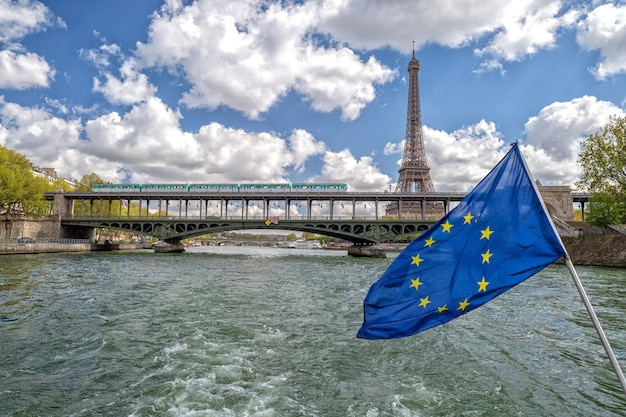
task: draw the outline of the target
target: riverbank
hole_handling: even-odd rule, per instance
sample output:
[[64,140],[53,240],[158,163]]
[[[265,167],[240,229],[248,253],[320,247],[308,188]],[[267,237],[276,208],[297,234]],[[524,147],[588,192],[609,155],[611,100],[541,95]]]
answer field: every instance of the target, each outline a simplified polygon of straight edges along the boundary
[[564,244],[572,260],[575,265],[582,265],[605,266],[626,268],[626,235],[611,234],[609,235],[597,235],[574,237],[566,237],[562,238]]
[[62,243],[50,242],[20,243],[16,242],[0,242],[0,255],[25,254],[59,253],[72,252],[92,252],[101,251],[151,249],[144,244],[97,244],[88,242],[80,243]]

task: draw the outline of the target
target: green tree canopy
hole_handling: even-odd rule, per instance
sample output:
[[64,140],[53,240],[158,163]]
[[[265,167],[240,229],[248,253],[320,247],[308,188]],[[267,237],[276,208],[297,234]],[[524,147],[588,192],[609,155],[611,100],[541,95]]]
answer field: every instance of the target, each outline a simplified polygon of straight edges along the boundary
[[583,150],[579,156],[579,162],[582,168],[582,172],[578,186],[589,191],[593,194],[589,207],[588,221],[592,224],[605,227],[610,224],[616,224],[626,222],[626,214],[623,209],[626,205],[626,117],[611,117],[609,122],[602,131],[588,135],[583,142]]
[[49,203],[43,199],[43,194],[51,189],[50,184],[44,179],[33,175],[30,163],[25,156],[0,145],[0,214],[22,214],[37,217],[47,214],[49,207]]
[[78,183],[77,187],[77,191],[91,191],[94,184],[103,184],[105,183],[99,175],[95,173],[89,173],[91,174],[86,174],[82,176]]

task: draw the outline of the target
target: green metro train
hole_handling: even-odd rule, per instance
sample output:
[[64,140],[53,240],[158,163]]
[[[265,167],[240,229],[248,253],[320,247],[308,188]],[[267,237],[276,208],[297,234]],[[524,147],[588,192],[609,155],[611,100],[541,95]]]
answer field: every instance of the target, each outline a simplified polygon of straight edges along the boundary
[[222,183],[224,184],[94,184],[91,189],[95,192],[172,192],[187,192],[191,193],[198,192],[213,192],[236,193],[259,192],[274,192],[278,193],[293,192],[344,192],[348,190],[346,184],[340,183],[286,183],[258,184],[254,183],[232,184]]

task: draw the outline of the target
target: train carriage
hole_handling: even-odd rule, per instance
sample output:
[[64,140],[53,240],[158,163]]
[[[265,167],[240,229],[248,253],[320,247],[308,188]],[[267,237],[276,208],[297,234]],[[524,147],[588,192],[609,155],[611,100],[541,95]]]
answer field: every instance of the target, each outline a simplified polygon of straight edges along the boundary
[[94,184],[92,187],[93,192],[154,192],[171,193],[188,192],[195,193],[206,192],[243,193],[260,192],[277,193],[300,192],[314,193],[317,192],[344,192],[348,190],[346,184],[340,183],[249,183],[231,184],[223,183],[209,184],[211,183],[183,184],[166,183],[164,184]]

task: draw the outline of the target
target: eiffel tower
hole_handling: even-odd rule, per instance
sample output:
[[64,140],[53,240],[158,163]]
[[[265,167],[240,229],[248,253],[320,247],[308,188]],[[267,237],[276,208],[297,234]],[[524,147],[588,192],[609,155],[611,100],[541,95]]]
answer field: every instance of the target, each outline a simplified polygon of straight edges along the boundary
[[[426,193],[435,192],[435,188],[430,175],[430,169],[427,162],[423,138],[419,90],[418,74],[420,67],[420,63],[415,57],[415,51],[413,47],[413,55],[408,65],[409,79],[409,87],[405,141],[404,149],[401,166],[399,170],[399,179],[396,186],[395,193]],[[387,207],[386,214],[390,216],[407,217],[440,217],[445,213],[442,204],[428,203],[422,208],[421,202],[403,202],[399,208],[397,203],[392,203]]]

